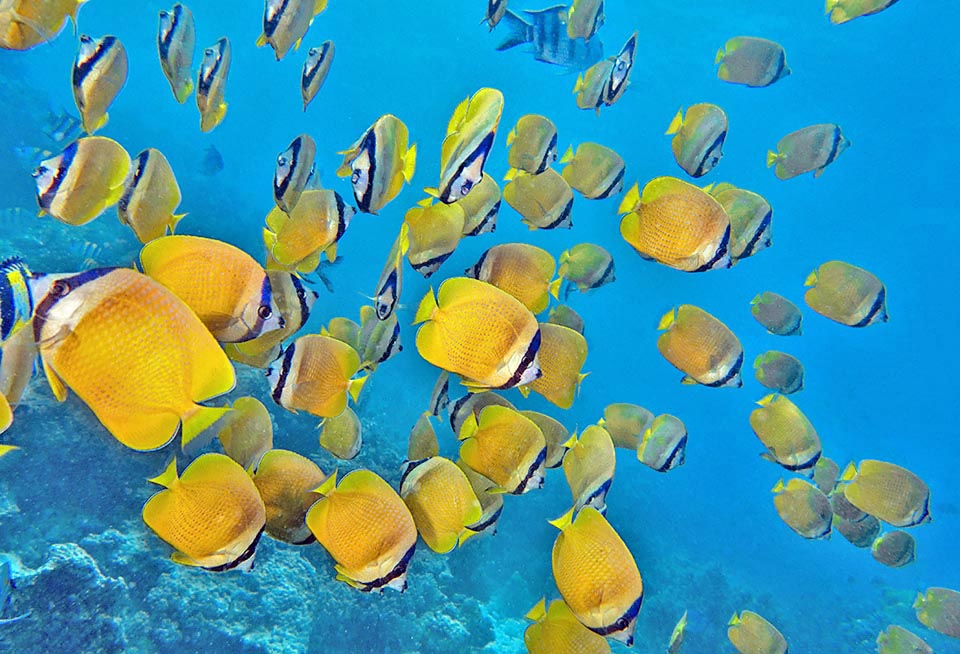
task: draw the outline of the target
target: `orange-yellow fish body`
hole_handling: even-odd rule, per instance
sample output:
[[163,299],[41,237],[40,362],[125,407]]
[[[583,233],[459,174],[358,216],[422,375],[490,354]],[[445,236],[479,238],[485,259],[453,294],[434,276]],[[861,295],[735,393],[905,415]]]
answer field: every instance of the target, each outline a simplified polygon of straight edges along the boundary
[[154,450],[168,443],[180,429],[184,445],[230,409],[202,407],[197,403],[227,392],[235,385],[234,369],[213,337],[187,305],[154,280],[131,269],[98,269],[54,279],[41,277],[34,289],[38,302],[33,326],[45,371],[55,395],[62,401],[70,387],[91,409],[104,426],[122,443],[136,450]]
[[263,455],[273,448],[273,428],[271,418],[267,409],[257,398],[246,396],[234,401],[231,412],[223,419],[217,436],[225,453],[245,469],[256,469]]
[[346,475],[336,486],[336,474],[330,476],[316,491],[322,496],[307,513],[306,524],[319,542],[336,561],[337,579],[362,591],[382,590],[389,587],[402,592],[406,587],[407,567],[414,553],[417,537],[417,532],[413,517],[401,498],[382,478],[369,470],[357,470]]
[[325,253],[329,261],[336,260],[337,244],[344,234],[356,212],[354,208],[346,204],[337,192],[329,190],[318,189],[303,191],[296,205],[288,214],[277,207],[273,208],[266,218],[267,227],[263,231],[264,242],[270,256],[266,268],[309,274],[319,266],[321,253]]
[[320,335],[306,335],[298,338],[285,349],[283,357],[274,364],[269,373],[273,399],[279,405],[294,412],[302,410],[319,417],[328,418],[339,416],[346,408],[348,394],[356,401],[367,377],[352,379],[360,367],[360,357],[352,347],[332,337]]
[[659,328],[664,331],[658,339],[657,346],[664,358],[684,373],[683,383],[696,383],[711,387],[742,387],[740,372],[743,361],[743,349],[737,337],[721,322],[712,315],[693,305],[682,305],[675,310],[668,312],[661,320]]
[[346,150],[338,153],[344,155],[343,162],[336,172],[339,177],[350,177],[355,199],[360,212],[376,214],[389,202],[397,196],[405,183],[410,183],[415,172],[416,162],[416,144],[408,147],[409,137],[407,126],[399,119],[391,114],[385,114],[366,130],[362,136]]
[[171,558],[179,564],[201,567],[213,571],[222,571],[234,568],[252,570],[255,550],[265,525],[265,508],[257,488],[242,467],[224,454],[210,453],[198,457],[178,478],[175,459],[164,473],[150,481],[166,487],[146,502],[142,512],[143,521],[162,539],[176,549]]
[[325,418],[322,423],[319,441],[320,446],[337,458],[343,460],[353,459],[360,451],[363,445],[362,434],[362,424],[358,415],[347,405],[339,415]]
[[537,425],[514,409],[497,406],[489,406],[481,410],[479,420],[472,414],[468,416],[460,430],[458,437],[461,441],[460,458],[475,471],[488,478],[498,485],[501,492],[519,495],[543,486],[546,444],[542,433]]
[[251,257],[240,249],[221,241],[193,236],[176,235],[158,238],[147,244],[139,254],[143,272],[169,289],[194,311],[219,342],[240,342],[247,341],[283,326],[282,318],[273,295],[271,283],[263,268]]
[[563,467],[569,487],[573,496],[575,513],[587,506],[595,508],[602,514],[606,512],[605,498],[613,480],[616,464],[615,449],[610,435],[603,427],[592,425],[585,429],[579,438],[573,437],[565,445],[569,448],[563,460]]
[[573,613],[582,624],[595,633],[631,645],[643,597],[643,581],[633,556],[617,532],[595,508],[584,507],[573,519],[573,510],[552,523],[560,530],[552,549],[552,567],[554,579],[563,598]]
[[436,272],[445,260],[451,256],[459,243],[464,230],[465,217],[463,210],[458,203],[451,204],[433,203],[433,198],[428,198],[406,212],[404,222],[408,227],[407,237],[409,241],[407,257],[412,267],[427,279]]
[[844,497],[855,507],[896,527],[911,527],[931,521],[930,508],[930,491],[927,485],[914,473],[900,466],[887,462],[872,460],[863,460],[857,468],[852,462],[845,470],[842,476]]
[[39,44],[53,40],[59,34],[69,17],[75,22],[79,6],[85,0],[8,0],[0,6],[0,48],[21,51],[27,50]]
[[886,308],[886,290],[884,284],[870,272],[842,261],[831,261],[821,265],[809,275],[805,283],[808,288],[804,296],[807,305],[819,314],[841,324],[853,327],[863,327],[888,320]]
[[444,370],[461,375],[469,388],[477,390],[490,388],[505,389],[528,383],[540,375],[538,352],[541,340],[540,329],[535,317],[519,300],[490,284],[467,278],[451,278],[442,283],[435,298],[432,289],[422,300],[415,316],[415,323],[426,323],[417,331],[416,344],[420,355],[430,363]]
[[588,373],[582,373],[588,350],[587,341],[579,332],[564,326],[547,323],[540,323],[541,338],[540,353],[541,369],[542,375],[519,390],[523,393],[530,389],[561,409],[567,409],[572,406],[581,383]]
[[807,539],[820,539],[829,538],[831,531],[833,515],[831,503],[825,494],[808,481],[794,477],[785,485],[781,479],[773,489],[775,507],[782,520],[797,534]]
[[97,40],[85,34],[80,36],[80,46],[72,71],[72,88],[77,107],[81,115],[84,131],[91,135],[105,125],[108,119],[107,110],[126,82],[128,70],[128,62],[125,48],[116,36],[105,36]]
[[320,497],[313,491],[323,483],[327,477],[314,462],[292,451],[277,449],[264,454],[253,477],[253,481],[265,505],[266,531],[274,539],[293,544],[306,544],[316,540],[305,523],[307,511]]
[[529,114],[521,117],[514,128],[507,136],[507,145],[510,149],[508,155],[508,165],[513,169],[523,170],[534,175],[544,172],[557,158],[557,130],[553,122],[544,116],[533,114]]
[[535,315],[548,307],[550,282],[556,270],[556,264],[551,254],[541,248],[525,243],[504,243],[490,248],[481,256],[477,263],[466,271],[467,276],[489,283],[505,291],[520,301]]
[[410,510],[420,534],[430,549],[438,553],[447,553],[473,535],[468,526],[477,522],[482,517],[482,507],[466,475],[454,462],[442,457],[434,456],[407,470],[401,482],[400,494]]
[[793,472],[811,476],[822,453],[821,441],[811,422],[793,402],[783,395],[771,394],[763,398],[757,403],[761,405],[750,414],[750,424],[755,434],[767,449],[763,457]]
[[735,612],[729,623],[728,637],[731,642],[741,654],[787,654],[787,642],[781,633],[771,624],[761,616],[750,611],[743,611],[738,616]]
[[131,227],[142,244],[165,235],[169,229],[170,234],[184,214],[173,213],[181,201],[181,193],[172,169],[166,158],[159,150],[148,148],[138,154],[125,181],[123,193],[118,202],[117,209],[121,222]]
[[534,622],[524,631],[524,640],[528,654],[607,654],[611,651],[606,639],[583,626],[563,600],[553,600],[548,609],[544,598],[525,616]]

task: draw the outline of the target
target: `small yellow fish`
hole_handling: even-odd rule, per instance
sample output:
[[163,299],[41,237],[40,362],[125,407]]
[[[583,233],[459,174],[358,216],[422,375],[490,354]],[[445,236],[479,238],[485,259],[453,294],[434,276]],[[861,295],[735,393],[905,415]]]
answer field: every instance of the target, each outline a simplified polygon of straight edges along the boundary
[[312,543],[315,539],[305,522],[306,513],[320,497],[313,491],[328,478],[314,462],[294,452],[280,449],[272,449],[264,454],[253,477],[253,481],[265,505],[266,523],[265,529],[268,535],[280,541],[298,545]]
[[850,462],[841,477],[843,493],[846,499],[857,508],[895,527],[906,528],[930,522],[930,492],[928,486],[916,475],[907,469],[891,463],[873,460],[863,460],[858,467]]
[[710,172],[719,162],[723,155],[722,149],[727,134],[728,124],[726,115],[720,107],[707,103],[693,105],[688,108],[686,114],[680,108],[666,131],[666,135],[673,135],[672,148],[677,163],[692,177],[698,178]]
[[758,401],[759,407],[750,414],[750,424],[756,436],[768,451],[761,455],[765,459],[775,463],[790,471],[812,476],[814,468],[822,453],[821,441],[811,422],[795,404],[783,395],[770,394]]
[[605,199],[617,194],[622,190],[625,172],[625,161],[613,150],[597,143],[580,143],[575,153],[571,145],[559,161],[566,165],[560,173],[570,186],[588,199]]
[[343,162],[336,172],[339,177],[350,177],[354,195],[359,212],[376,214],[389,202],[397,196],[405,183],[411,183],[416,165],[416,145],[408,146],[408,131],[406,125],[394,115],[385,114],[369,127],[359,139],[347,149],[338,153],[344,155]]
[[[600,246],[590,243],[581,243],[561,253],[559,260],[558,278],[573,283],[580,292],[584,292],[595,289],[615,281],[615,267],[613,258],[607,250]],[[559,296],[559,282],[551,290],[555,298]]]
[[159,27],[157,39],[160,63],[165,76],[177,101],[182,105],[194,89],[192,78],[192,65],[195,47],[195,24],[192,12],[181,3],[176,3],[171,10],[160,10],[159,15]]
[[432,276],[453,253],[462,238],[465,218],[463,210],[458,203],[453,204],[433,203],[433,198],[428,198],[406,212],[404,222],[408,227],[408,237],[409,245],[406,256],[412,267],[426,278]]
[[526,243],[506,243],[491,247],[483,253],[477,263],[465,271],[466,276],[489,283],[506,292],[524,304],[534,314],[540,313],[548,306],[550,282],[556,270],[556,264],[553,258],[546,250]]
[[348,394],[356,403],[362,388],[368,377],[353,378],[360,367],[360,358],[354,348],[332,337],[320,335],[306,335],[298,338],[285,349],[282,359],[277,361],[268,372],[273,398],[277,404],[293,412],[303,410],[316,416],[326,418],[339,416],[347,406]]
[[644,588],[640,572],[632,554],[617,532],[595,508],[587,506],[574,517],[573,509],[551,523],[560,530],[552,549],[552,568],[554,580],[563,598],[579,621],[594,633],[619,641],[628,647],[632,645],[638,616],[642,605]]
[[916,543],[914,537],[905,531],[894,531],[882,535],[872,543],[871,550],[874,559],[888,567],[899,568],[910,564],[916,560]]
[[896,625],[890,625],[885,632],[881,631],[877,638],[878,654],[933,654],[933,649],[923,640],[908,630]]
[[667,654],[678,654],[681,648],[684,639],[688,613],[686,610],[672,632],[670,640],[667,649]]
[[557,148],[557,130],[553,122],[544,116],[533,114],[529,114],[521,117],[514,128],[510,131],[507,137],[507,145],[510,149],[508,155],[508,165],[515,170],[522,170],[532,174],[540,174],[556,161],[558,155]]
[[798,307],[786,298],[778,294],[767,291],[755,296],[751,302],[751,313],[757,321],[771,334],[783,336],[802,335],[802,315]]
[[475,236],[495,231],[502,198],[500,187],[490,175],[484,174],[479,183],[475,185],[469,194],[457,201],[464,213],[464,221],[463,236]]
[[775,175],[783,181],[809,172],[814,172],[814,178],[819,178],[825,168],[836,160],[852,143],[844,136],[840,127],[834,124],[817,124],[800,129],[785,136],[778,142],[776,151],[768,151],[766,163],[768,168],[775,166]]
[[614,70],[615,63],[607,58],[594,64],[578,76],[572,92],[577,96],[576,101],[578,108],[585,110],[595,110],[598,116],[600,115],[600,108],[603,104],[604,91]]
[[560,305],[553,306],[548,315],[547,322],[551,324],[555,324],[564,326],[574,330],[583,335],[585,327],[584,320],[577,312],[567,305]]
[[727,215],[731,225],[730,253],[734,265],[741,259],[748,258],[768,247],[772,244],[771,228],[773,212],[767,200],[758,194],[725,183],[721,183],[704,188],[720,203]]
[[528,410],[524,410],[519,412],[539,427],[544,437],[547,448],[545,462],[545,468],[556,468],[560,466],[568,449],[567,443],[570,439],[569,431],[562,423],[547,415],[539,412]]
[[614,403],[605,407],[602,419],[597,423],[606,429],[613,440],[615,447],[636,451],[640,443],[640,439],[655,419],[655,415],[647,409],[635,404],[627,403]]
[[265,527],[266,517],[264,504],[254,483],[241,466],[225,455],[210,452],[197,458],[178,476],[175,458],[163,473],[149,481],[165,487],[147,501],[142,510],[143,520],[157,535],[175,549],[171,557],[175,563],[201,567],[211,571],[223,571],[235,568],[249,570],[253,569],[255,549]]
[[256,398],[247,396],[235,399],[231,411],[224,417],[217,435],[225,454],[245,469],[256,470],[263,455],[273,448],[273,427],[270,415],[265,406]]
[[735,84],[740,84],[755,88],[769,86],[792,73],[786,62],[785,51],[779,43],[761,38],[740,36],[729,39],[723,48],[719,49],[715,58],[715,64],[719,64],[717,75],[719,79]]
[[645,431],[637,446],[637,458],[643,463],[652,469],[659,472],[666,472],[685,463],[685,456],[688,434],[684,423],[676,417],[669,414],[663,414],[656,417]]
[[686,374],[681,381],[686,384],[695,383],[710,387],[742,387],[740,372],[743,361],[743,349],[737,337],[723,323],[707,312],[693,305],[681,305],[663,316],[657,328],[664,332],[658,338],[657,347],[663,357],[675,367]]
[[804,377],[804,369],[800,361],[791,355],[781,352],[771,350],[757,356],[754,362],[755,376],[762,385],[784,395],[792,394],[803,389]]
[[830,261],[821,265],[809,275],[805,283],[808,289],[805,293],[804,298],[808,306],[821,315],[841,324],[853,327],[863,327],[889,320],[886,308],[886,289],[882,282],[873,274],[863,269],[841,261]]
[[548,609],[544,598],[524,616],[534,622],[524,631],[524,640],[528,654],[560,654],[565,653],[588,654],[609,654],[611,650],[606,639],[583,626],[563,600],[558,599],[551,602]]
[[523,395],[533,391],[560,408],[569,410],[579,392],[580,386],[589,373],[581,372],[588,353],[587,341],[579,332],[560,325],[540,323],[541,342],[539,350],[541,375],[519,389]]
[[531,230],[540,229],[572,228],[571,216],[574,198],[571,188],[561,175],[551,168],[538,175],[532,175],[520,170],[505,187],[503,191],[503,199],[521,215],[522,222]]
[[917,619],[926,626],[942,634],[956,638],[960,638],[960,592],[945,588],[932,587],[927,589],[925,594],[918,594],[913,606],[916,611]]
[[859,17],[872,15],[881,12],[894,4],[898,0],[826,0],[826,12],[829,16],[831,23],[836,24],[842,24]]
[[587,427],[579,437],[575,434],[563,446],[569,449],[563,459],[563,467],[567,482],[573,496],[573,511],[578,512],[586,506],[593,507],[603,515],[606,511],[605,498],[613,481],[616,465],[616,456],[614,446],[609,434],[603,427],[592,425]]
[[740,654],[787,654],[788,646],[784,637],[773,625],[756,613],[744,610],[739,615],[735,613],[729,622],[728,633],[728,638]]
[[79,50],[73,67],[72,78],[73,95],[82,119],[84,131],[91,135],[104,126],[108,120],[107,110],[126,82],[128,69],[127,55],[124,46],[116,36],[105,36],[97,40],[84,34],[79,37],[80,43]]
[[212,46],[205,48],[199,69],[196,90],[197,105],[201,115],[201,132],[209,132],[222,122],[227,110],[227,104],[224,100],[225,87],[231,63],[231,51],[230,40],[226,37],[222,37]]
[[474,470],[497,484],[499,492],[517,495],[542,487],[544,479],[544,465],[546,453],[546,444],[542,433],[537,425],[514,409],[498,406],[489,406],[481,410],[479,420],[472,414],[468,415],[458,435],[461,442],[460,458]]
[[833,515],[830,500],[812,484],[802,479],[793,478],[786,485],[781,479],[773,488],[775,508],[783,521],[796,533],[807,539],[820,539],[829,538],[831,532]]
[[303,102],[303,110],[306,111],[309,104],[314,99],[324,83],[328,75],[334,59],[335,51],[334,41],[326,40],[318,47],[310,48],[302,69],[301,80],[301,91]]
[[302,192],[295,208],[289,214],[277,207],[273,208],[266,218],[267,227],[263,230],[263,239],[269,255],[267,265],[267,270],[283,270],[305,274],[313,272],[320,264],[321,254],[325,254],[329,261],[335,261],[338,245],[356,212],[354,208],[346,204],[339,194],[332,190],[313,189]]
[[181,193],[172,169],[166,158],[159,150],[148,148],[138,154],[124,183],[124,189],[117,205],[118,214],[122,223],[131,227],[142,244],[173,232],[177,224],[186,214],[174,214],[181,200]]
[[328,452],[337,458],[343,460],[354,459],[362,447],[362,425],[360,419],[350,407],[346,406],[339,415],[325,418],[321,424],[321,432],[319,438],[319,444]]
[[50,42],[60,33],[68,18],[72,19],[75,25],[79,6],[86,0],[7,0],[0,9],[0,48],[21,51],[28,50],[41,43]]
[[369,470],[357,470],[345,475],[338,485],[336,473],[330,475],[316,491],[321,497],[307,513],[306,524],[318,541],[336,562],[337,579],[365,592],[390,588],[403,592],[406,588],[407,567],[414,553],[417,537],[417,530],[411,513],[398,494],[379,476]]
[[441,554],[449,552],[475,534],[468,527],[480,520],[483,512],[481,505],[466,475],[454,462],[442,457],[436,456],[417,463],[406,471],[400,485],[400,494],[412,514],[419,533],[430,549]]

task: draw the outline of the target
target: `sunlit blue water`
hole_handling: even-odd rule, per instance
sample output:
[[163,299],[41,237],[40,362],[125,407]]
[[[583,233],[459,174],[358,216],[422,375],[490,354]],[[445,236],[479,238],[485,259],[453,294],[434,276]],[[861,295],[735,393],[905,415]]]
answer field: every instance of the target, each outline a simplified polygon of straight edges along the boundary
[[[731,122],[723,160],[701,183],[727,181],[763,194],[774,206],[773,247],[727,271],[688,275],[640,259],[618,234],[617,200],[575,202],[572,231],[529,232],[504,202],[496,233],[465,240],[430,283],[459,274],[495,243],[522,240],[559,253],[582,240],[602,244],[616,257],[617,283],[569,301],[586,318],[590,371],[575,406],[567,412],[510,391],[510,401],[554,415],[572,429],[596,422],[608,402],[631,402],[684,419],[690,434],[686,466],[659,476],[621,450],[607,514],[636,557],[647,588],[634,651],[661,652],[678,617],[690,610],[689,653],[725,651],[727,618],[736,610],[754,609],[780,627],[794,652],[871,652],[877,632],[894,622],[918,632],[940,653],[960,652],[960,644],[921,627],[909,605],[926,586],[960,587],[957,396],[955,388],[958,279],[953,164],[960,131],[955,114],[960,77],[954,31],[960,17],[957,3],[905,0],[880,15],[833,27],[817,2],[774,3],[745,0],[687,2],[608,0],[601,38],[609,55],[636,29],[641,35],[631,86],[621,101],[598,116],[575,108],[572,76],[518,51],[494,52],[499,36],[478,25],[485,2],[334,1],[312,26],[301,49],[277,63],[270,48],[256,49],[263,7],[257,1],[193,0],[198,50],[226,34],[234,44],[224,123],[202,135],[195,102],[175,103],[156,58],[157,13],[166,3],[93,0],[79,11],[81,33],[118,35],[129,53],[130,76],[101,134],[118,140],[131,154],[156,146],[170,159],[183,193],[181,232],[225,239],[259,258],[276,154],[302,131],[315,137],[322,183],[349,198],[349,186],[334,174],[344,150],[382,113],[403,119],[420,151],[416,179],[377,216],[357,215],[339,246],[343,260],[328,271],[336,293],[323,293],[306,331],[316,332],[334,315],[355,318],[374,286],[404,213],[438,180],[440,143],[453,107],[483,85],[499,88],[507,98],[499,138],[486,168],[499,178],[506,170],[505,133],[523,113],[545,113],[559,128],[561,147],[593,140],[616,149],[626,159],[628,183],[665,175],[682,176],[663,133],[678,107],[709,101],[723,106]],[[562,473],[553,470],[543,490],[507,501],[499,532],[442,558],[419,546],[405,595],[363,596],[333,580],[332,563],[321,548],[261,543],[255,572],[214,575],[179,569],[167,559],[170,549],[143,526],[138,513],[170,451],[139,455],[117,444],[78,400],[56,405],[42,377],[37,377],[4,440],[23,447],[0,461],[0,550],[18,558],[24,571],[45,565],[53,544],[78,543],[114,583],[61,574],[28,620],[0,627],[0,652],[160,651],[522,652],[523,614],[543,595],[556,598],[549,553],[556,531],[545,522],[564,512],[571,502]],[[749,429],[748,414],[766,391],[752,377],[748,362],[766,349],[783,349],[805,363],[807,388],[794,399],[816,426],[828,455],[841,464],[866,457],[897,462],[922,476],[932,489],[934,522],[917,529],[918,562],[902,570],[886,569],[837,534],[829,541],[805,542],[779,521],[769,492],[784,471],[758,457],[762,447]],[[77,42],[68,28],[56,41],[24,53],[0,51],[0,208],[27,208],[30,215],[5,214],[0,230],[0,256],[22,255],[35,270],[70,271],[82,266],[82,243],[99,243],[101,265],[131,265],[139,245],[111,210],[84,228],[36,218],[31,170],[12,155],[15,146],[44,144],[40,130],[46,110],[75,110],[68,80]],[[378,370],[360,406],[367,444],[356,460],[339,468],[370,467],[395,484],[410,428],[426,405],[436,374],[415,352],[412,313],[429,284],[407,268],[402,303],[404,352]],[[745,384],[740,390],[682,386],[677,372],[656,352],[656,324],[663,312],[680,303],[697,304],[723,320],[740,337],[746,352]],[[887,285],[890,322],[857,331],[816,316],[802,303],[803,281],[813,267],[838,258],[874,271]],[[854,144],[820,177],[779,181],[765,166],[764,153],[789,131],[820,122],[837,122]],[[794,74],[764,90],[729,85],[716,80],[713,54],[729,38],[742,33],[783,43]],[[768,336],[749,314],[749,300],[764,289],[782,293],[804,309],[804,335],[796,339]],[[275,444],[315,457],[328,472],[339,465],[316,445],[316,419],[287,413],[268,402],[277,423]],[[306,49],[331,37],[338,48],[331,75],[306,114],[300,110],[299,76]],[[211,178],[198,171],[203,152],[211,143],[223,154],[225,170]],[[258,372],[242,372],[237,392],[267,397],[267,383]],[[445,427],[440,433],[442,453],[455,457],[455,440]],[[536,3],[512,1],[511,8],[540,8]]]

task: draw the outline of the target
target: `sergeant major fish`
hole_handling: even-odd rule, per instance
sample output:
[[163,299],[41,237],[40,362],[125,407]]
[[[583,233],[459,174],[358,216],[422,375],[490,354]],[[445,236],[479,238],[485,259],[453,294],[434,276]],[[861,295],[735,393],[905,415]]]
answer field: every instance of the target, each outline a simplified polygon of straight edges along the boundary
[[571,70],[582,70],[599,61],[603,55],[603,45],[596,37],[587,42],[569,37],[566,30],[566,17],[568,10],[567,5],[558,5],[544,9],[534,11],[528,10],[523,11],[530,23],[508,9],[503,16],[503,24],[508,34],[495,49],[502,51],[528,43],[536,60],[565,67]]

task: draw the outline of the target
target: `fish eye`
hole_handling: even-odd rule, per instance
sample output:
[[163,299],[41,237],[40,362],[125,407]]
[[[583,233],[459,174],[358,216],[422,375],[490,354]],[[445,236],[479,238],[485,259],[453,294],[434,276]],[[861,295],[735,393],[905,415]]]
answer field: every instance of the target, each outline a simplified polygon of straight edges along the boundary
[[52,285],[50,289],[50,293],[55,297],[63,297],[69,293],[71,289],[69,283],[63,280],[58,280]]
[[167,18],[169,15],[167,11],[165,10],[161,10],[159,13],[160,18]]
[[272,309],[267,305],[261,305],[258,309],[258,316],[263,320],[269,319],[272,315]]
[[213,56],[215,53],[214,48],[210,47],[209,47],[204,50],[204,55],[207,56]]
[[627,620],[622,617],[617,620],[615,624],[617,631],[621,631],[626,629],[628,625]]
[[461,196],[465,196],[469,193],[473,186],[472,182],[469,180],[465,180],[461,186],[460,191]]
[[85,44],[90,43],[92,42],[92,38],[88,35],[84,34],[79,37],[80,42]]
[[351,180],[353,184],[357,184],[359,181],[361,172],[359,168],[354,168],[352,172]]
[[32,174],[32,177],[37,178],[45,174],[49,169],[45,166],[38,166]]
[[277,159],[277,165],[281,167],[285,166],[287,165],[287,161],[285,157],[283,155],[279,155]]
[[309,52],[308,50],[308,55],[312,57],[317,55],[319,51],[318,50],[317,48],[310,48]]

